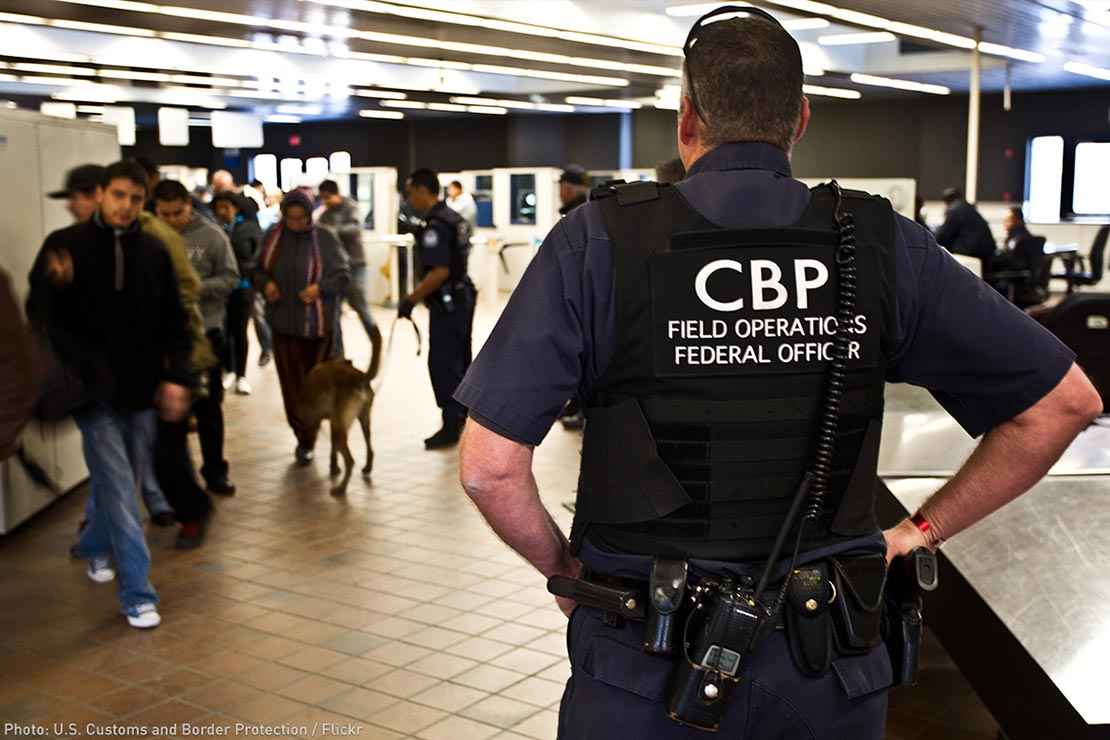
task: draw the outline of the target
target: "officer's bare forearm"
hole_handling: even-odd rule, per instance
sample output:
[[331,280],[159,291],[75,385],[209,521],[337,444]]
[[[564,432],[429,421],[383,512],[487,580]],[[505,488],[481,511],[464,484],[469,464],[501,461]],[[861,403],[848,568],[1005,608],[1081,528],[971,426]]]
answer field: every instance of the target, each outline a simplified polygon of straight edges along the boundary
[[465,491],[498,536],[546,577],[558,574],[574,574],[576,569],[565,537],[540,500],[537,484],[531,469],[533,453],[532,448],[501,436],[469,419],[462,440],[460,452],[460,478]]
[[414,290],[409,297],[414,303],[419,303],[436,292],[447,280],[450,274],[449,268],[445,267],[436,267],[431,270]]
[[1027,411],[989,432],[959,472],[922,507],[922,513],[942,538],[950,538],[1026,492],[1042,478],[1056,462],[1074,439],[1102,410],[1101,399],[1083,372],[1074,364],[1057,387]]

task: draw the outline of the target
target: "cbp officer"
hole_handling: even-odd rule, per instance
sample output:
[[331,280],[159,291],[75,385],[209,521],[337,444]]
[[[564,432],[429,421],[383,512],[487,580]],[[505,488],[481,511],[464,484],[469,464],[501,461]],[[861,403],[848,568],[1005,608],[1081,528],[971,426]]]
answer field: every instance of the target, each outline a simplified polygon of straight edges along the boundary
[[426,450],[453,447],[458,442],[466,417],[466,410],[452,395],[469,368],[472,360],[471,337],[477,291],[467,274],[470,234],[469,223],[439,199],[440,189],[437,173],[429,169],[418,169],[411,174],[406,183],[406,201],[426,223],[414,232],[415,260],[419,285],[399,303],[398,316],[408,318],[416,304],[423,301],[429,310],[429,370],[437,404],[442,411],[442,428],[424,441]]
[[[922,227],[893,213],[887,200],[825,186],[812,191],[791,177],[790,152],[811,122],[798,43],[770,16],[756,8],[729,8],[731,19],[698,19],[685,46],[684,89],[677,125],[678,149],[689,175],[675,186],[638,183],[604,191],[559,222],[549,234],[455,397],[470,410],[460,452],[462,486],[500,537],[546,577],[582,578],[623,600],[595,599],[583,588],[557,602],[570,617],[568,645],[573,668],[560,710],[559,738],[695,738],[715,722],[726,737],[878,740],[882,737],[892,668],[879,639],[875,606],[889,559],[948,539],[1030,488],[1101,409],[1100,399],[1066,347],[950,258]],[[885,381],[911,383],[928,389],[980,445],[963,468],[911,518],[880,532],[872,513]],[[578,390],[588,403],[576,516],[568,540],[541,502],[531,468],[533,455],[568,397]],[[735,604],[734,620],[718,635],[696,613],[669,633],[646,632],[645,618],[659,625],[675,604],[689,603],[692,586],[700,604]],[[776,536],[788,522],[800,555],[775,560]],[[790,515],[796,500],[805,516]]]

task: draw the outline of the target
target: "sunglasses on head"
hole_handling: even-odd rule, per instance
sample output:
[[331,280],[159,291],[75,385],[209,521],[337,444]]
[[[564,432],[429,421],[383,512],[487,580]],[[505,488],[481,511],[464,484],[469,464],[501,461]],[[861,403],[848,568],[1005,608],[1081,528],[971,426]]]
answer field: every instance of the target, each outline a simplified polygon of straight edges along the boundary
[[700,34],[707,24],[714,19],[727,20],[720,16],[747,17],[758,17],[769,21],[781,27],[781,23],[773,16],[764,10],[749,6],[738,6],[728,5],[717,8],[703,15],[694,23],[689,32],[683,47],[683,51],[686,62],[687,90],[687,96],[696,116],[704,123],[706,122],[697,101],[691,52],[694,48]]

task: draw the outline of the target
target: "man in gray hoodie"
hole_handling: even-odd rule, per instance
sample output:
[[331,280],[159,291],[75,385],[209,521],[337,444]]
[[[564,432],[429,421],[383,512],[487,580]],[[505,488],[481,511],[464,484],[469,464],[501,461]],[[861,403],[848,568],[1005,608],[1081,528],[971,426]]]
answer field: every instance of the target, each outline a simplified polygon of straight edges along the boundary
[[[211,221],[199,215],[192,206],[189,192],[180,182],[163,179],[154,190],[155,211],[158,216],[181,234],[186,243],[188,255],[201,280],[199,303],[209,341],[218,354],[225,354],[224,326],[226,318],[228,297],[240,281],[236,258],[227,235]],[[197,421],[197,429],[204,462],[200,472],[210,492],[224,495],[233,495],[235,488],[228,478],[228,462],[223,458],[224,424],[222,411],[223,389],[219,366],[208,371],[207,396],[196,401],[193,408]]]
[[[318,192],[325,209],[318,217],[318,223],[331,229],[335,232],[348,256],[350,267],[350,278],[344,298],[359,317],[368,336],[373,337],[378,331],[368,305],[368,270],[362,238],[363,227],[355,201],[342,195],[335,180],[325,180],[319,185]],[[335,337],[337,354],[343,355],[342,334],[337,320]],[[341,301],[335,309],[341,311]]]

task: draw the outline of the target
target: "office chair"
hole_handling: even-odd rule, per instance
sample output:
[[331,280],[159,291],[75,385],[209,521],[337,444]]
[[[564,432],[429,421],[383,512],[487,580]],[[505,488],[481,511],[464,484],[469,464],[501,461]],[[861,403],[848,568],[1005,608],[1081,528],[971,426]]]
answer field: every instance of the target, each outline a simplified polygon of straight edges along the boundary
[[1047,299],[1051,263],[1044,253],[1044,247],[1047,240],[1043,237],[1028,237],[1018,242],[1014,249],[1012,264],[1013,269],[998,270],[984,275],[985,280],[1006,296],[1008,300],[1023,309],[1042,303]]
[[[1098,230],[1089,254],[1090,268],[1088,272],[1086,258],[1080,255],[1064,258],[1067,269],[1065,273],[1054,273],[1050,277],[1066,280],[1068,294],[1073,293],[1078,286],[1093,286],[1100,282],[1103,276],[1104,268],[1104,255],[1110,233],[1110,225],[1104,225]],[[1075,269],[1078,264],[1079,270]]]

